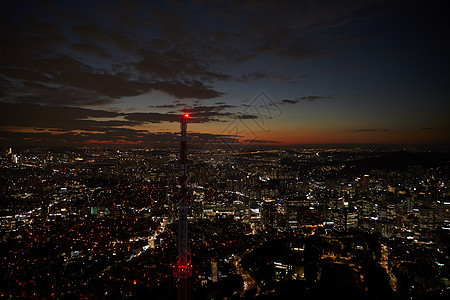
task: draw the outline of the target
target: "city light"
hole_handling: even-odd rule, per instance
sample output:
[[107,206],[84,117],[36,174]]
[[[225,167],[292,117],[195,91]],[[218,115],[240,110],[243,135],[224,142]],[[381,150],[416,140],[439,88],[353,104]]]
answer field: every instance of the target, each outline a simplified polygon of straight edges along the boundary
[[450,54],[448,10],[443,1],[331,1],[200,1],[108,1],[0,1],[1,28],[0,113],[0,299],[167,299],[172,300],[247,299],[450,299],[450,156],[449,79]]
[[[98,284],[104,287],[103,295],[114,295],[118,298],[137,297],[163,290],[170,298],[176,298],[177,284],[183,299],[206,299],[198,295],[213,287],[225,298],[234,295],[242,296],[252,290],[256,295],[283,295],[275,283],[297,282],[310,288],[318,281],[325,286],[339,273],[355,286],[355,294],[376,298],[376,292],[367,287],[376,284],[393,296],[420,292],[419,285],[433,295],[444,297],[441,277],[450,261],[443,253],[448,248],[436,236],[447,236],[450,222],[447,173],[437,173],[425,163],[420,172],[406,172],[400,168],[394,174],[390,168],[374,170],[361,167],[356,172],[339,172],[366,159],[380,159],[377,152],[327,149],[261,150],[242,154],[220,148],[186,150],[187,112],[181,115],[180,149],[146,149],[73,148],[69,151],[28,148],[0,148],[0,189],[5,200],[0,219],[3,248],[8,249],[1,260],[2,268],[9,272],[2,278],[9,283],[0,288],[0,295],[8,298],[45,297],[76,293],[82,298],[95,298]],[[387,280],[380,281],[365,274],[373,268],[379,268]],[[172,177],[177,155],[180,163],[179,181],[174,181]],[[406,273],[414,274],[410,283],[396,284]],[[309,266],[323,266],[321,279],[318,272],[305,272]],[[398,156],[398,152],[386,151],[387,162]],[[51,247],[56,259],[50,261],[44,252]],[[229,279],[242,283],[228,288]],[[428,273],[416,272],[426,268]],[[45,282],[53,282],[50,289]]]

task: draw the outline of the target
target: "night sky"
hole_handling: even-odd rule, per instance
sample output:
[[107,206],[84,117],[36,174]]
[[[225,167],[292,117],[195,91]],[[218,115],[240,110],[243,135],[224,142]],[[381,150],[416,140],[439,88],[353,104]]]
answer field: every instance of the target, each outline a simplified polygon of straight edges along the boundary
[[0,4],[1,23],[0,90],[0,146],[74,146],[129,145],[139,147],[156,147],[175,144],[178,140],[180,114],[186,109],[191,115],[188,130],[190,143],[202,145],[221,143],[245,143],[282,145],[349,143],[353,144],[450,145],[450,33],[449,10],[444,8],[444,1],[333,1],[323,0],[297,1],[13,1],[3,0]]

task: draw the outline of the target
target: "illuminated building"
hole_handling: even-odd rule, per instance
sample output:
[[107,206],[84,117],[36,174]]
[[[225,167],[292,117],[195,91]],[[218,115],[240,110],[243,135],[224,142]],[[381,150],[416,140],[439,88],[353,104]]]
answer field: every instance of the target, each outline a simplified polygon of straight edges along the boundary
[[324,217],[324,208],[322,204],[317,202],[316,200],[308,199],[305,197],[297,197],[297,198],[286,200],[286,217],[287,225],[288,229],[294,229],[300,226],[311,225],[315,225],[323,223]]
[[363,178],[363,188],[362,186],[363,193],[367,193],[368,189],[369,179],[369,175],[364,175]]
[[211,270],[212,270],[211,274],[211,278],[212,282],[218,282],[218,266],[217,261],[213,260],[211,263]]
[[276,216],[276,212],[275,201],[270,199],[267,199],[263,201],[262,210],[262,218],[263,226],[265,230],[270,231],[274,230],[275,226]]

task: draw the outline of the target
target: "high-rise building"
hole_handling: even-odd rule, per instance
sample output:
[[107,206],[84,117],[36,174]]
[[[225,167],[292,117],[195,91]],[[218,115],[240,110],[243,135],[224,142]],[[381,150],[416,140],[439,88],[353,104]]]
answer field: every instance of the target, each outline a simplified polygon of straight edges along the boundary
[[364,175],[363,178],[363,185],[362,187],[363,193],[367,193],[368,192],[369,176],[370,175]]
[[213,260],[211,263],[211,279],[213,283],[218,282],[218,266],[217,261]]
[[358,215],[358,211],[355,207],[346,205],[344,207],[335,209],[333,211],[333,218],[332,220],[336,229],[344,231],[348,231],[349,230],[358,228],[359,223],[358,222],[359,220]]
[[264,230],[268,231],[272,231],[275,229],[276,215],[277,213],[275,205],[276,203],[274,200],[270,199],[266,199],[263,201],[262,210],[262,218],[263,226]]
[[195,219],[200,219],[203,217],[204,203],[203,201],[204,197],[204,192],[195,192],[195,190],[193,194],[194,198],[192,204],[192,214]]
[[288,229],[292,230],[300,226],[311,225],[317,225],[323,223],[324,219],[324,208],[323,203],[308,198],[304,196],[302,197],[298,197],[286,200],[286,222]]
[[303,206],[303,200],[307,200],[306,199],[301,199],[295,198],[297,199],[287,199],[285,203],[286,209],[285,207],[286,217],[286,224],[287,230],[295,230],[297,229],[299,225],[298,218],[298,207]]

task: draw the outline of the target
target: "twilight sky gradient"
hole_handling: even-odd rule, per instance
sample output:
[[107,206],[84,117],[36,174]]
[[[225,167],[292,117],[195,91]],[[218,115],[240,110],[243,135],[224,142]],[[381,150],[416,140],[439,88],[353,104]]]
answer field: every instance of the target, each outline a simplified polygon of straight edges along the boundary
[[12,1],[0,1],[0,54],[0,146],[40,145],[44,146],[127,145],[155,147],[178,142],[179,113],[186,108],[193,114],[188,129],[191,143],[294,144],[341,143],[450,145],[450,26],[448,10],[444,8],[444,1],[388,0],[351,1],[347,0],[235,1]]

